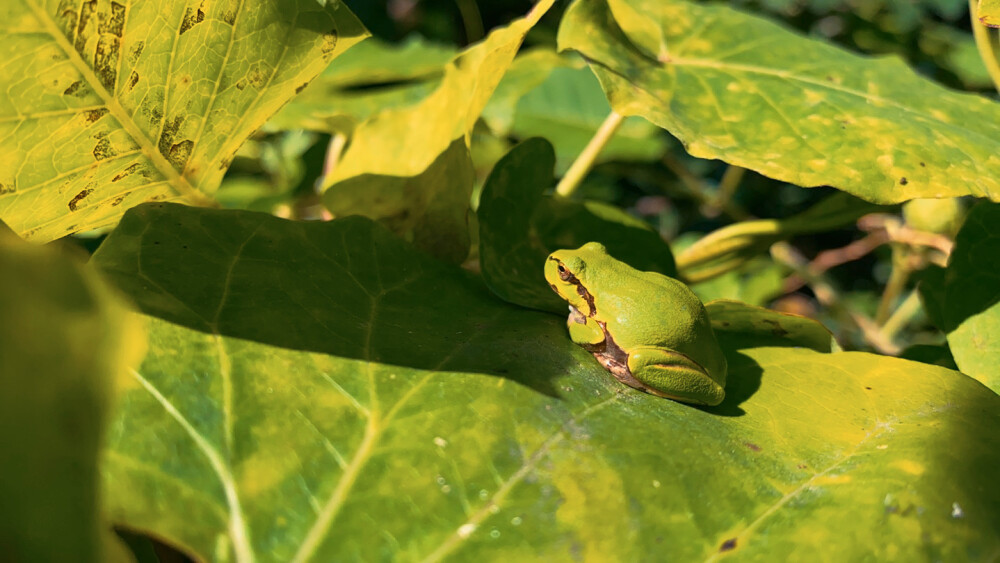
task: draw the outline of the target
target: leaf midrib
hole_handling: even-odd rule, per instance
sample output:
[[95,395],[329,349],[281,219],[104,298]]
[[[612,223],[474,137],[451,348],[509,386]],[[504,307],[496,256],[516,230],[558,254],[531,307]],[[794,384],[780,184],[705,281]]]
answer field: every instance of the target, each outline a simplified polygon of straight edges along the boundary
[[93,71],[80,55],[46,12],[36,4],[36,0],[25,0],[26,4],[49,35],[55,41],[87,83],[102,100],[104,105],[119,124],[140,147],[142,153],[154,166],[157,170],[180,195],[196,205],[215,206],[215,201],[205,196],[190,183],[187,178],[180,174],[159,151],[156,145],[139,127],[114,96],[107,90]]

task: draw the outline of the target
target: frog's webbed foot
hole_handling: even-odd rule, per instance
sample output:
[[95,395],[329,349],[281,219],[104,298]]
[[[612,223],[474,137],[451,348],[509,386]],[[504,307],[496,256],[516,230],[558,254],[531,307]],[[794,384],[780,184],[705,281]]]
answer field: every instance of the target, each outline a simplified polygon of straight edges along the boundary
[[572,341],[577,344],[591,351],[602,344],[605,340],[605,334],[603,329],[598,322],[588,318],[580,313],[578,310],[571,306],[569,315],[567,319],[567,326]]
[[569,305],[569,310],[568,323],[587,324],[587,317],[580,312],[577,308],[572,305]]

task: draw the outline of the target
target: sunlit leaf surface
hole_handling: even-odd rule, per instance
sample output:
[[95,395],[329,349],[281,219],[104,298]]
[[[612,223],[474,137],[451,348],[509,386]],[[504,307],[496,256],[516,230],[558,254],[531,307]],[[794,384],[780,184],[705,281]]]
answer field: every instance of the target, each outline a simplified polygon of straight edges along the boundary
[[0,184],[0,217],[22,236],[43,242],[76,232],[114,224],[126,209],[143,201],[175,199],[197,204],[212,204],[211,198],[239,145],[326,66],[329,61],[368,34],[347,8],[335,1],[321,3],[314,0],[263,0],[258,2],[185,0],[110,1],[6,0],[0,4],[0,33],[5,38],[0,54]]
[[615,110],[626,115],[640,115],[672,132],[693,156],[719,159],[801,186],[831,185],[875,203],[892,203],[918,197],[975,196],[1000,199],[1000,104],[983,97],[952,92],[917,75],[896,58],[863,58],[816,40],[808,39],[768,21],[718,4],[697,4],[679,0],[594,0],[574,2],[562,22],[559,46],[579,51],[589,60]]

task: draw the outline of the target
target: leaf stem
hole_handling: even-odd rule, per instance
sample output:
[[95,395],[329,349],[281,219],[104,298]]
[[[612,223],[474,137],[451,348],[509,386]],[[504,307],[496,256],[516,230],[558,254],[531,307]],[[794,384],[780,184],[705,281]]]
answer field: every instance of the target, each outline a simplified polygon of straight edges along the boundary
[[576,190],[595,163],[597,157],[619,128],[625,116],[612,110],[588,144],[573,163],[556,187],[556,195],[563,197],[570,197]]
[[751,220],[755,218],[730,200],[722,202],[711,196],[709,186],[699,177],[694,174],[678,159],[668,154],[662,158],[662,163],[679,179],[686,189],[685,195],[697,201],[700,206],[710,208],[717,206],[719,211],[735,221]]
[[721,210],[725,208],[732,199],[747,170],[742,167],[734,165],[728,165],[719,183],[717,193],[712,203],[712,207],[716,210]]
[[980,55],[994,84],[995,88],[1000,92],[1000,62],[991,37],[988,28],[979,21],[977,17],[977,0],[969,0],[971,22],[976,45]]
[[456,0],[456,4],[460,13],[466,36],[467,43],[470,44],[476,43],[484,37],[484,29],[481,14],[476,0]]
[[919,295],[918,290],[913,290],[882,326],[881,330],[882,336],[887,342],[893,342],[900,331],[906,327],[922,310],[922,306]]
[[912,273],[909,263],[909,248],[895,242],[892,246],[892,268],[890,276],[878,307],[875,321],[881,328],[888,320],[892,312],[891,308],[898,298],[904,291]]

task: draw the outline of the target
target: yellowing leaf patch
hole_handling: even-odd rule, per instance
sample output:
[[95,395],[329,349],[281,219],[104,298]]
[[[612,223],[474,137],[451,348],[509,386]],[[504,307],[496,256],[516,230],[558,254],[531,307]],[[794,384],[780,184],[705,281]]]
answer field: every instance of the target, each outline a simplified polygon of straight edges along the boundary
[[245,139],[326,66],[330,60],[367,35],[360,23],[340,2],[319,3],[314,0],[264,0],[255,2],[187,0],[57,2],[53,0],[9,0],[0,5],[0,33],[6,38],[0,52],[0,170],[0,218],[25,238],[44,242],[77,232],[113,224],[127,208],[149,200],[176,200],[208,206],[235,152]]

